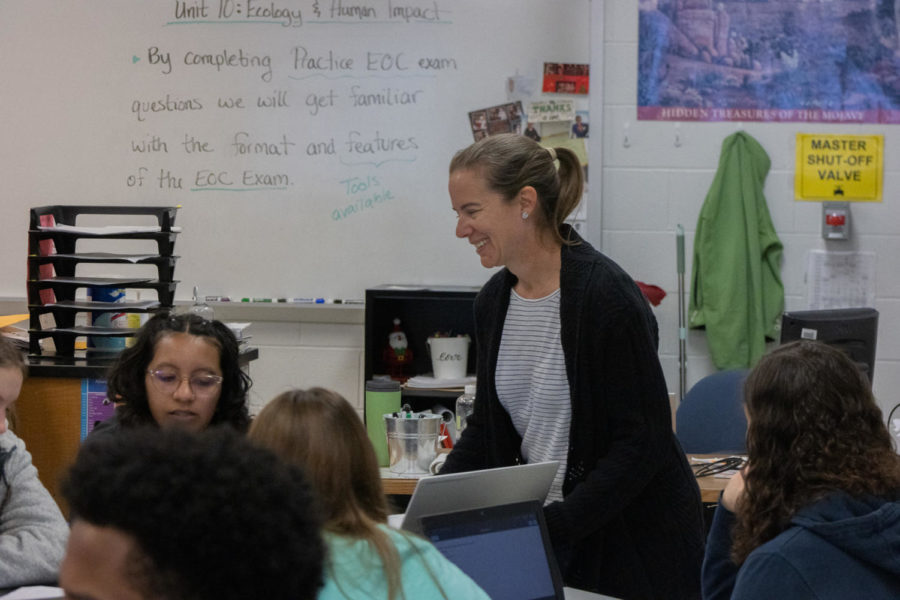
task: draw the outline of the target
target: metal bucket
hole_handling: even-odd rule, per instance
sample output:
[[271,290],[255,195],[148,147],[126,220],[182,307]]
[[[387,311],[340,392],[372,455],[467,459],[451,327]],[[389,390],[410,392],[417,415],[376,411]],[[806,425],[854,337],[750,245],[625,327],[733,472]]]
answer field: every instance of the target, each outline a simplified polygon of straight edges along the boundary
[[439,446],[439,433],[442,416],[429,413],[404,413],[383,414],[385,425],[389,457],[389,471],[396,473],[428,473],[430,464],[436,456]]

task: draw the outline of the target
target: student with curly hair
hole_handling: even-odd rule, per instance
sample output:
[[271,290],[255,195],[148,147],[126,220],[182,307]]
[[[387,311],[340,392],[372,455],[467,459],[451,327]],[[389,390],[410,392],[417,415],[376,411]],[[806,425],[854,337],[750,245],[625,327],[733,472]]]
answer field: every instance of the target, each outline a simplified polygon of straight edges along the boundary
[[197,432],[211,425],[226,424],[241,432],[245,432],[249,424],[247,394],[252,382],[239,366],[239,345],[233,333],[223,323],[190,314],[172,315],[163,312],[150,318],[137,334],[134,344],[122,351],[107,378],[108,398],[119,405],[113,418],[96,426],[90,438],[143,425],[155,425],[163,428],[173,426]]
[[719,502],[710,532],[703,569],[703,597],[709,599],[780,598],[830,600],[860,598],[883,600],[900,598],[900,463],[865,374],[842,352],[821,342],[801,341],[779,347],[761,360],[745,381],[744,396],[748,422],[748,468],[729,482]]
[[60,584],[68,598],[99,600],[208,600],[312,600],[320,587],[324,552],[313,494],[302,473],[231,430],[219,428],[194,434],[174,429],[133,431],[130,435],[108,436],[82,447],[62,487],[73,513],[71,535],[60,570]]
[[339,394],[320,388],[284,392],[268,403],[254,420],[249,433],[250,440],[270,449],[290,463],[301,468],[310,479],[324,509],[325,523],[325,539],[328,549],[324,585],[318,600],[488,600],[488,596],[466,575],[441,555],[428,541],[387,527],[388,508],[374,451],[361,420],[352,406]]
[[27,369],[22,353],[10,342],[0,336],[0,587],[10,587],[28,584],[51,583],[56,580],[59,563],[63,555],[69,528],[56,503],[41,482],[23,441],[8,428],[6,416],[19,394]]

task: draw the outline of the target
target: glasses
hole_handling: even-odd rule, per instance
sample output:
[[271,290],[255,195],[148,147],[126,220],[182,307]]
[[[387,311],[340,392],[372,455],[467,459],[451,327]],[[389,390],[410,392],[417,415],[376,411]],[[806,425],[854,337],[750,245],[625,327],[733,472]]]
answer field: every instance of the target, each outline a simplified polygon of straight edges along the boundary
[[223,381],[223,377],[211,374],[198,374],[187,377],[180,377],[172,371],[162,370],[147,370],[155,388],[160,392],[169,395],[174,395],[183,380],[187,380],[193,394],[199,398],[209,397],[215,394]]

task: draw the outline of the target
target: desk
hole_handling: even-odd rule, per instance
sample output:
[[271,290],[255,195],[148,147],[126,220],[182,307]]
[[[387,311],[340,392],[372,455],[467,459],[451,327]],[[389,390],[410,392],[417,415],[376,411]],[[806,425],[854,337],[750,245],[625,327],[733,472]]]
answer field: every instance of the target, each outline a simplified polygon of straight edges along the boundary
[[[27,598],[43,600],[64,600],[64,595],[63,590],[54,584],[52,585],[30,585],[17,588],[4,588],[0,589],[0,600],[6,599],[9,594],[14,598]],[[568,600],[568,595],[565,599]]]
[[[381,468],[382,481],[385,493],[391,495],[412,495],[419,478],[427,475],[416,476],[407,474],[403,475],[393,474],[386,468]],[[709,476],[696,479],[701,493],[701,498],[704,503],[718,503],[719,493],[727,486],[728,479]],[[689,461],[691,457],[706,458],[720,455],[688,455]]]
[[425,477],[425,474],[419,475],[404,474],[402,475],[393,473],[386,467],[381,467],[381,475],[384,493],[388,495],[412,495],[420,477]]
[[[701,498],[704,503],[714,504],[718,502],[720,493],[724,490],[730,478],[717,477],[714,475],[696,478],[701,492]],[[719,454],[688,454],[689,463],[694,458],[721,458],[732,455],[727,453]]]

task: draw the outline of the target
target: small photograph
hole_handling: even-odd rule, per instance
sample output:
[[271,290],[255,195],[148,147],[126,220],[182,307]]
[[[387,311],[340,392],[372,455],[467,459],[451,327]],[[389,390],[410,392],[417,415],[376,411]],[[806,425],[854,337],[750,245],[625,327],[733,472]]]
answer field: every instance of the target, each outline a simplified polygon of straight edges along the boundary
[[537,142],[540,142],[542,138],[540,134],[536,128],[533,122],[528,122],[526,127],[523,133],[523,135],[532,139]]
[[511,132],[521,134],[522,132],[523,111],[521,103],[510,103],[504,106],[509,118]]
[[551,93],[574,94],[589,94],[589,82],[590,68],[588,64],[552,63],[544,63],[544,71],[542,91]]
[[469,114],[471,125],[473,131],[479,131],[487,129],[487,116],[484,110],[477,111],[471,112]]
[[485,108],[469,112],[469,118],[475,142],[487,136],[502,133],[522,133],[522,116],[524,112],[521,102],[514,102]]
[[508,121],[508,114],[506,110],[504,105],[500,105],[487,109],[488,119],[489,124],[498,122],[503,121]]
[[488,135],[493,135],[501,133],[507,133],[511,132],[510,123],[507,119],[501,120],[489,121],[488,128]]
[[589,138],[589,130],[588,115],[587,111],[577,111],[571,129],[571,138]]

